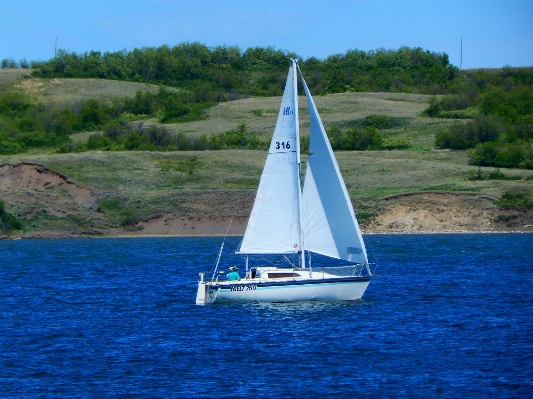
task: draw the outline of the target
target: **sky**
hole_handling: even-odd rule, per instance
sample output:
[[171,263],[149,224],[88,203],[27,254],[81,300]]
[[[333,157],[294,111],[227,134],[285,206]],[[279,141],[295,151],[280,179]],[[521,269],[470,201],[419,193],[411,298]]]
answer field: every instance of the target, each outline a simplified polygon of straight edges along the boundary
[[186,42],[199,42],[209,47],[222,46],[238,46],[243,51],[250,47],[268,47],[294,52],[304,59],[312,56],[322,59],[354,49],[369,51],[381,48],[395,50],[402,46],[419,47],[432,52],[447,53],[451,64],[464,69],[475,68],[499,68],[505,66],[533,66],[533,0],[263,0],[0,0],[0,59],[48,60],[53,57],[56,48],[78,53],[93,51],[110,52],[146,47],[171,46]]

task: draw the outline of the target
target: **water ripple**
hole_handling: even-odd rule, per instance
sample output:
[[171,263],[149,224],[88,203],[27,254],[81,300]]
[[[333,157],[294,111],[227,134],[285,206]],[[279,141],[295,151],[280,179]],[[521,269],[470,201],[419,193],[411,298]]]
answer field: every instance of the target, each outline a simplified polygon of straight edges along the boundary
[[[197,273],[211,268],[218,252],[221,238],[182,238],[0,241],[0,397],[82,397],[167,398],[254,397],[258,398],[335,397],[461,398],[466,397],[501,398],[530,397],[533,390],[533,320],[530,308],[533,301],[533,234],[482,235],[367,236],[380,261],[378,278],[373,280],[363,300],[352,302],[252,303],[199,307],[194,305]],[[222,261],[222,268],[236,261],[229,251]],[[236,248],[240,238],[228,238],[226,248]]]

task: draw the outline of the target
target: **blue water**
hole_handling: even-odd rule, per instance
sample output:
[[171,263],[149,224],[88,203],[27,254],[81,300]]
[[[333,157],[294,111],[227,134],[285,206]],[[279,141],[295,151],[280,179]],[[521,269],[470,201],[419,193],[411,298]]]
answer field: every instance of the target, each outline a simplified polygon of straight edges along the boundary
[[[344,303],[246,304],[195,306],[197,272],[211,269],[222,238],[181,238],[0,241],[0,398],[94,397],[147,398],[241,397],[266,398],[306,397],[485,398],[524,398],[533,396],[533,234],[482,234],[478,235],[378,235],[365,236],[379,262],[378,277],[372,281],[362,301]],[[236,249],[239,237],[226,241],[227,254]],[[235,260],[224,258],[225,266]]]

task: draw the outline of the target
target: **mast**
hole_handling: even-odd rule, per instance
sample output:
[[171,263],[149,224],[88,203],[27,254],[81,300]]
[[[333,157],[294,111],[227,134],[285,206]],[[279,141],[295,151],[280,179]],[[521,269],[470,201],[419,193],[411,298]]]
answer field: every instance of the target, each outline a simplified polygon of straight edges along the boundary
[[303,221],[302,200],[301,177],[301,165],[300,146],[299,123],[298,95],[297,80],[297,59],[291,59],[293,68],[294,93],[295,111],[294,109],[295,115],[296,140],[297,160],[297,165],[298,171],[297,175],[298,181],[298,202],[300,225],[301,257],[301,265],[302,269],[305,269],[305,251],[304,244]]

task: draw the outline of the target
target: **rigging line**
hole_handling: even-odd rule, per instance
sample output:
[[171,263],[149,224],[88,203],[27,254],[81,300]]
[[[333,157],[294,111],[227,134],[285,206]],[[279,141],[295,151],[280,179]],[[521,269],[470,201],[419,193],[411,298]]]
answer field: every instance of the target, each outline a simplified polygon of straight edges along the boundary
[[234,254],[237,253],[239,248],[241,247],[244,240],[244,236],[243,236],[240,241],[237,245],[237,246],[233,252]]
[[368,243],[373,256],[374,257],[376,261],[375,266],[373,273],[374,275],[376,271],[379,263],[378,258],[375,253],[371,242],[368,238],[367,241]]
[[233,221],[233,218],[231,218],[230,222],[227,229],[221,246],[216,262],[213,268],[212,269],[213,271],[212,278],[210,279],[214,280],[215,275],[218,268],[219,263],[223,249],[227,235],[228,235],[231,225]]
[[216,263],[215,264],[214,269],[211,280],[214,280],[215,275],[218,268],[219,263],[223,249],[225,242],[225,237],[224,239],[219,252]]
[[260,255],[259,254],[259,258],[265,262],[273,265],[275,264],[270,260]]
[[294,268],[297,266],[286,256],[288,255],[284,255],[284,259]]

